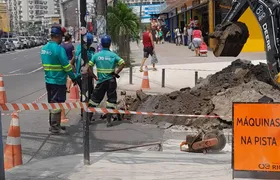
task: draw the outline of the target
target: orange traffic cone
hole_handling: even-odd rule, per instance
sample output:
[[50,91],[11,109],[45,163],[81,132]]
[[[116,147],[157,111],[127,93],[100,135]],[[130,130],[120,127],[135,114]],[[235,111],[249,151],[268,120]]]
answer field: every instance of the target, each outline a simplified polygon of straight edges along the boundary
[[79,102],[80,100],[79,93],[79,89],[78,85],[74,85],[76,86],[72,86],[70,90],[69,100],[67,101],[72,102]]
[[16,112],[15,111],[12,115],[12,119],[11,121],[9,130],[6,143],[4,150],[4,162],[5,170],[10,169],[16,166],[21,165],[22,165],[22,151],[21,146],[20,127],[18,113]]
[[142,80],[142,87],[140,88],[145,89],[150,89],[149,79],[148,74],[148,68],[149,67],[145,66],[144,72]]
[[60,125],[63,126],[69,126],[69,120],[66,116],[65,114],[65,110],[63,108],[61,111],[61,121]]
[[4,104],[7,103],[6,90],[5,92],[3,77],[1,73],[0,75],[0,104]]

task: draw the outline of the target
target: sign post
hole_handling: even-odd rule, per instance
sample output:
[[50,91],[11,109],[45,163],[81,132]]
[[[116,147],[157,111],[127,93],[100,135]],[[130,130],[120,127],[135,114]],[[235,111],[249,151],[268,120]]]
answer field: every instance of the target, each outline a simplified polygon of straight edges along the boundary
[[233,178],[242,178],[265,179],[280,179],[280,108],[280,104],[272,103],[233,103],[233,134],[232,157]]
[[1,110],[0,113],[0,180],[5,180],[5,176],[4,163],[4,158],[3,147],[2,132],[2,125],[1,114]]
[[[80,0],[80,14],[81,26],[82,26],[80,30],[81,38],[81,58],[82,64],[81,68],[82,78],[81,99],[81,102],[88,102],[89,98],[89,91],[88,93],[89,87],[89,81],[91,80],[87,71],[88,58],[87,53],[87,47],[86,42],[87,44],[86,33],[87,33],[85,17],[86,17],[86,1],[84,0]],[[89,140],[89,114],[84,109],[83,114],[83,135],[84,155],[84,165],[90,165],[90,150],[89,145],[90,147]]]

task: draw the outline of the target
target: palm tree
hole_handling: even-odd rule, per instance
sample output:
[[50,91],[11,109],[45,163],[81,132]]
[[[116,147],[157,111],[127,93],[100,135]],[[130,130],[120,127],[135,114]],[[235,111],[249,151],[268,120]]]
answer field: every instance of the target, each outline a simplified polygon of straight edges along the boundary
[[127,65],[130,66],[130,39],[133,38],[137,40],[138,38],[139,40],[139,29],[140,25],[138,16],[134,13],[132,9],[130,8],[125,4],[121,2],[119,2],[114,6],[109,6],[108,9],[108,32],[111,36],[112,38],[113,44],[117,46],[119,55],[123,58],[125,59]]

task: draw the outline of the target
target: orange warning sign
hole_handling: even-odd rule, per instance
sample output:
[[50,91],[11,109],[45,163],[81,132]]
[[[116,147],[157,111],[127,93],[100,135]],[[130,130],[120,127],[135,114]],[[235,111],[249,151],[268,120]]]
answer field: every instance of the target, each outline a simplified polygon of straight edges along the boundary
[[242,170],[249,171],[261,171],[280,172],[280,104],[245,103],[233,103],[233,124],[234,122],[233,131],[233,169],[236,171]]

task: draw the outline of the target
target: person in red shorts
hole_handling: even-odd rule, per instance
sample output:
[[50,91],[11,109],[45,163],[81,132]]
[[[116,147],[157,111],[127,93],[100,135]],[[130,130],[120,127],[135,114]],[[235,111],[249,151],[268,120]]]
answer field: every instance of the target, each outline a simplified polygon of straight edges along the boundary
[[[154,51],[155,48],[152,35],[150,30],[150,26],[149,28],[147,25],[146,30],[143,34],[143,40],[144,50],[143,48],[144,53],[144,57],[141,64],[140,68],[140,72],[143,72],[143,67],[145,63],[145,62],[149,56],[153,56],[155,52]],[[156,70],[155,66],[155,62],[152,61],[153,66],[153,70]]]

